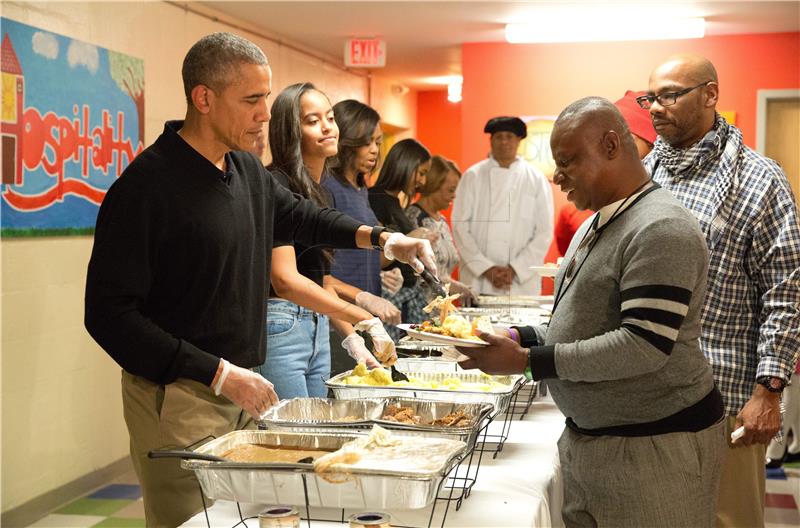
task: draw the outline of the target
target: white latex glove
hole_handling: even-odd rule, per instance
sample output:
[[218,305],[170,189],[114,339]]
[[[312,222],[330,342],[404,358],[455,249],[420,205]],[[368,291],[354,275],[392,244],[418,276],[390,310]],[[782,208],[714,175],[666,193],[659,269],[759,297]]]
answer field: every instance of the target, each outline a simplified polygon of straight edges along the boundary
[[228,364],[228,372],[224,377],[219,393],[244,410],[255,419],[260,419],[272,405],[277,404],[279,400],[272,383],[259,374],[252,371],[232,364]]
[[396,325],[401,322],[401,312],[397,307],[387,300],[365,291],[362,291],[355,296],[355,304],[379,318],[383,321],[390,324]]
[[364,340],[361,336],[354,332],[344,339],[341,344],[347,351],[349,356],[358,362],[364,362],[368,368],[375,368],[381,366],[370,351],[367,348]]
[[466,307],[472,306],[477,300],[477,295],[470,287],[465,284],[451,278],[450,283],[449,293],[453,294],[457,293],[461,295],[459,299],[461,302],[461,306]]
[[373,354],[383,366],[390,366],[394,364],[397,358],[394,342],[391,337],[387,334],[379,318],[374,318],[359,322],[353,327],[357,331],[366,331],[370,336],[373,343]]
[[401,233],[395,232],[390,235],[385,244],[383,250],[387,259],[392,260],[396,260],[408,264],[418,273],[422,273],[423,269],[427,268],[434,276],[438,276],[435,260],[435,256],[428,240],[419,239],[405,236]]
[[395,294],[400,290],[403,284],[403,277],[400,268],[392,268],[391,270],[380,271],[381,283],[383,290],[390,294]]

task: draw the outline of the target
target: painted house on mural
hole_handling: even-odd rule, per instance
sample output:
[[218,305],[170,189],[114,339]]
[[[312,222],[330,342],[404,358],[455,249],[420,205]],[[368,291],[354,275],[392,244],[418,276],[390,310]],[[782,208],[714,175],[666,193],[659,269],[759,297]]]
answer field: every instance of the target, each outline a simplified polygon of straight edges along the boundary
[[24,75],[16,53],[7,32],[2,39],[2,58],[0,62],[2,74],[2,116],[0,128],[0,134],[2,134],[2,183],[22,185],[22,152],[24,88],[25,84]]

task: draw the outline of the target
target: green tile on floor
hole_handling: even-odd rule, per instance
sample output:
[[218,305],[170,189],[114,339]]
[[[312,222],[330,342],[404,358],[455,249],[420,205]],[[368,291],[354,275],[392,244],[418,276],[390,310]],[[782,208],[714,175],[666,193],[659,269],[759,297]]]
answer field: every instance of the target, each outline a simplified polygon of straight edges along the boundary
[[124,518],[114,517],[108,517],[99,523],[94,525],[93,528],[117,527],[122,528],[146,528],[145,519]]
[[110,516],[133,501],[121,499],[100,499],[84,498],[75,501],[55,512],[61,514],[94,515]]

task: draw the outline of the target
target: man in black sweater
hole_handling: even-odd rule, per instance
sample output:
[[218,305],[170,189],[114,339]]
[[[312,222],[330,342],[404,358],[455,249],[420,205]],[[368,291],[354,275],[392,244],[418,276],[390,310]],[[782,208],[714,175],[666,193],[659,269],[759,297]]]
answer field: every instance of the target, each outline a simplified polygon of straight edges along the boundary
[[271,71],[264,53],[252,43],[233,34],[217,33],[202,38],[187,52],[182,71],[187,104],[186,120],[167,122],[161,136],[134,160],[108,192],[98,214],[94,246],[88,270],[85,305],[85,325],[90,334],[121,367],[124,415],[130,436],[131,456],[142,487],[147,526],[177,526],[203,507],[193,473],[181,469],[177,460],[150,460],[146,453],[168,445],[184,446],[206,437],[246,427],[278,400],[271,383],[250,369],[265,362],[264,319],[273,238],[346,248],[383,247],[387,256],[412,263],[421,272],[422,263],[435,270],[429,243],[361,224],[334,209],[321,209],[278,185],[256,157],[242,151],[252,149],[270,116],[267,100],[271,90]]

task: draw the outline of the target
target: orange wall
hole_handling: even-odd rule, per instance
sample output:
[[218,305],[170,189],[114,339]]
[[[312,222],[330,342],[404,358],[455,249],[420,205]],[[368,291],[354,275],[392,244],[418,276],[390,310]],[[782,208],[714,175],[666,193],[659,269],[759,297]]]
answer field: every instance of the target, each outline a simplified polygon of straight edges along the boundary
[[[570,102],[589,95],[597,95],[616,100],[628,89],[639,90],[646,89],[650,71],[663,59],[674,53],[691,52],[706,56],[716,65],[720,80],[719,110],[736,112],[736,125],[742,130],[745,142],[754,148],[756,129],[756,91],[760,89],[800,89],[800,32],[787,33],[722,36],[693,40],[614,43],[517,45],[502,43],[470,43],[462,45],[463,101],[455,105],[447,101],[445,92],[420,92],[418,100],[417,131],[419,139],[437,153],[449,152],[463,170],[486,156],[489,150],[488,137],[481,132],[487,119],[499,115],[555,115]],[[554,186],[555,213],[566,202],[563,194]],[[558,255],[554,244],[545,261],[553,261]],[[542,293],[552,289],[552,284],[545,280]],[[460,145],[452,144],[460,136]]]
[[622,96],[626,89],[646,89],[650,71],[663,59],[672,53],[689,52],[703,54],[715,64],[720,78],[720,101],[717,109],[737,111],[736,124],[743,132],[745,142],[752,147],[755,143],[756,123],[756,89],[800,89],[800,33],[786,33],[709,37],[698,40],[576,44],[515,45],[503,43],[465,43],[462,48],[463,97],[462,106],[462,164],[468,166],[483,158],[488,150],[488,140],[481,131],[487,119],[497,115],[555,115],[570,102],[588,95],[598,95],[614,100]]
[[425,126],[417,130],[417,139],[429,149],[432,155],[440,155],[452,160],[460,165],[462,152],[461,147],[461,104],[447,101],[447,90],[433,90],[429,91],[419,91],[417,95],[417,124],[424,122]]

